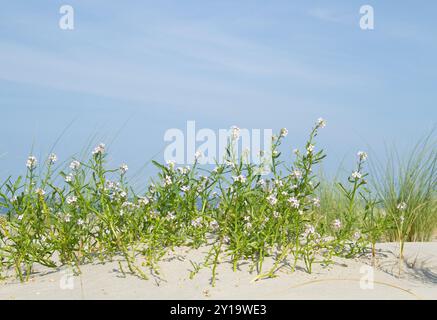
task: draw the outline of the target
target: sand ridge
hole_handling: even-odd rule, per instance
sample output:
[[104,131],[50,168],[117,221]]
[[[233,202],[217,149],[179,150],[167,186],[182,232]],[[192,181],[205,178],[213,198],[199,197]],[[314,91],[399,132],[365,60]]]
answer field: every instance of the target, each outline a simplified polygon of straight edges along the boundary
[[[388,243],[378,244],[378,257],[374,260],[367,256],[353,259],[336,258],[334,264],[324,267],[316,264],[312,274],[308,274],[300,264],[294,273],[286,264],[277,273],[278,277],[255,281],[256,272],[249,273],[249,263],[239,263],[238,271],[233,272],[230,263],[225,260],[220,263],[217,269],[217,280],[215,288],[211,286],[211,270],[207,268],[202,269],[190,280],[190,273],[193,269],[190,261],[201,262],[207,250],[203,248],[196,250],[180,248],[164,257],[160,264],[159,274],[151,273],[148,280],[143,280],[134,275],[121,272],[118,261],[90,264],[82,266],[80,275],[72,276],[70,271],[64,268],[57,270],[49,270],[42,267],[36,269],[29,282],[22,283],[10,278],[0,283],[0,299],[189,299],[252,299],[256,300],[273,299],[437,299],[437,242],[406,243],[404,259],[400,263],[397,255],[398,247],[397,243]],[[364,277],[369,276],[368,269],[373,265],[373,288],[368,288]],[[272,262],[267,259],[265,265],[266,271]],[[399,277],[399,267],[402,271]]]

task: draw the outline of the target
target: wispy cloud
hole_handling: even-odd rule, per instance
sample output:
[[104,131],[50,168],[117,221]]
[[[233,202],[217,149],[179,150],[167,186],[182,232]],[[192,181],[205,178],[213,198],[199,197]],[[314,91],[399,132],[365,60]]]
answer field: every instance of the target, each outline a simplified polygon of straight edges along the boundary
[[[286,93],[271,92],[259,90],[260,84],[269,84],[272,80],[298,84],[305,84],[309,87],[342,87],[351,85],[357,79],[351,75],[332,68],[326,68],[314,61],[310,63],[303,61],[291,53],[248,40],[235,33],[222,30],[204,21],[197,21],[190,23],[180,23],[172,22],[148,25],[147,33],[134,22],[128,20],[124,21],[125,29],[138,30],[123,38],[111,39],[110,34],[117,34],[117,29],[104,30],[94,25],[87,25],[86,32],[79,38],[73,37],[67,42],[51,29],[47,31],[53,33],[53,37],[59,39],[58,47],[44,48],[12,42],[4,42],[0,44],[0,79],[22,83],[32,84],[59,89],[136,101],[149,104],[155,103],[177,105],[181,105],[181,96],[186,100],[182,103],[201,108],[212,101],[243,101],[250,97],[250,101],[285,100],[289,98]],[[89,47],[89,43],[106,35],[105,42],[97,41],[93,47]],[[129,48],[128,52],[122,48]]]
[[358,8],[356,13],[348,12],[344,12],[331,7],[332,8],[322,7],[316,7],[308,10],[308,15],[312,17],[322,21],[331,23],[348,24],[352,24],[358,22]]
[[[135,152],[139,149],[137,141],[146,154],[154,142],[156,147],[163,145],[159,134],[169,126],[179,126],[189,119],[195,119],[201,126],[222,127],[234,124],[255,127],[289,126],[291,143],[296,144],[305,126],[319,116],[327,117],[330,125],[323,137],[331,137],[330,154],[341,154],[353,146],[357,134],[367,137],[370,144],[379,144],[382,136],[392,135],[396,139],[411,138],[419,128],[435,119],[435,94],[432,86],[435,82],[436,56],[434,5],[426,3],[421,10],[411,1],[396,5],[379,2],[376,8],[376,31],[365,33],[358,28],[360,1],[299,2],[282,1],[200,1],[196,0],[132,1],[127,5],[121,2],[70,0],[75,9],[76,30],[69,32],[60,31],[57,25],[59,1],[33,2],[10,1],[4,4],[0,13],[0,108],[8,122],[0,128],[6,137],[13,131],[13,139],[3,142],[1,151],[8,151],[9,167],[14,166],[17,161],[11,158],[27,145],[38,128],[49,137],[75,114],[84,120],[74,133],[72,141],[80,148],[77,136],[103,120],[112,129],[128,114],[135,113],[134,126],[130,123],[125,140],[135,142]],[[126,161],[139,161],[138,154],[134,152]],[[26,124],[17,132],[17,122]],[[138,135],[147,135],[148,139],[138,139]],[[29,111],[28,117],[23,117],[23,110]],[[125,143],[122,148],[129,149],[132,145]],[[64,147],[71,151],[73,144]]]

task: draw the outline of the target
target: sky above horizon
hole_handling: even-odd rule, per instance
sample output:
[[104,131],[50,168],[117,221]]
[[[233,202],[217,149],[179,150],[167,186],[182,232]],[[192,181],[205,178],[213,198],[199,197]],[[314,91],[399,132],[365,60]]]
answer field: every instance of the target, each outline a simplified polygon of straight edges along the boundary
[[[197,128],[221,129],[236,125],[243,128],[288,128],[286,155],[303,144],[314,121],[321,116],[329,123],[320,136],[318,145],[327,150],[326,170],[333,173],[344,158],[349,168],[357,150],[383,151],[385,144],[411,146],[436,126],[437,70],[437,2],[391,1],[262,1],[258,0],[192,1],[72,1],[10,1],[2,3],[0,11],[0,135],[0,178],[23,173],[25,160],[29,152],[44,158],[53,147],[61,161],[82,151],[88,144],[103,141],[110,145],[112,163],[128,162],[132,172],[153,172],[151,165],[143,166],[152,158],[163,162],[164,134],[169,127],[185,130],[187,120],[195,120]],[[366,4],[374,6],[375,29],[364,31],[359,28],[360,7]],[[58,8],[69,3],[74,9],[74,30],[61,30],[58,25],[61,15]]]

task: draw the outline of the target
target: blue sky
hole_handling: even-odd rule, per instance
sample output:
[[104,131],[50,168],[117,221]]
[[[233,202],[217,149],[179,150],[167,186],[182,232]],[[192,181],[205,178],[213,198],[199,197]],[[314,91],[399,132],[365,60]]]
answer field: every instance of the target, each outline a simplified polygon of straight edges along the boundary
[[[249,128],[289,128],[288,151],[303,143],[314,120],[321,116],[327,119],[328,125],[320,137],[320,143],[328,153],[326,168],[331,172],[336,170],[340,160],[352,160],[357,150],[370,149],[381,152],[386,144],[411,145],[430,131],[436,123],[437,73],[437,2],[424,0],[418,6],[416,1],[258,1],[254,0],[206,1],[32,1],[16,1],[2,2],[0,13],[0,106],[1,116],[0,135],[0,177],[22,173],[25,160],[31,149],[39,157],[46,155],[65,129],[67,129],[54,149],[62,160],[83,150],[92,138],[95,143],[103,140],[109,144],[113,163],[127,162],[135,173],[152,157],[162,162],[163,137],[166,129],[184,128],[187,120],[195,120],[199,128],[227,128],[233,125]],[[359,7],[365,4],[373,5],[375,12],[375,30],[365,32],[359,28]],[[58,28],[59,7],[69,3],[75,10],[75,28],[72,32]],[[143,173],[153,172],[149,165]]]

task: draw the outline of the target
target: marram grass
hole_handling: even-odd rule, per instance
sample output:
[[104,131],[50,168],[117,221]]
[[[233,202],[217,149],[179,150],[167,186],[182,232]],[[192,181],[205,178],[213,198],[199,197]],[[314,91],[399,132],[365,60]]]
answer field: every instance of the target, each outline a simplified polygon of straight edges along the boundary
[[[0,187],[0,204],[6,214],[0,218],[0,274],[12,270],[21,281],[27,280],[36,264],[54,268],[67,265],[80,272],[80,266],[97,260],[106,261],[122,255],[130,272],[147,280],[148,269],[158,270],[160,259],[169,251],[178,246],[200,247],[207,246],[210,250],[202,264],[193,263],[191,278],[204,266],[212,269],[212,285],[215,284],[217,263],[225,256],[230,257],[235,271],[242,260],[249,260],[258,274],[257,279],[273,277],[285,259],[289,259],[293,268],[302,260],[310,273],[314,263],[330,264],[335,256],[352,257],[368,252],[378,240],[395,239],[402,243],[407,239],[425,240],[437,224],[435,205],[435,168],[429,169],[429,158],[419,158],[413,169],[407,168],[405,172],[416,173],[398,176],[403,182],[401,189],[386,177],[386,183],[374,191],[368,187],[366,166],[367,154],[359,151],[355,167],[345,183],[328,183],[314,174],[316,167],[325,157],[324,151],[316,147],[316,137],[326,123],[320,118],[313,128],[303,150],[295,150],[293,158],[284,162],[278,149],[287,134],[286,128],[273,138],[271,174],[267,177],[259,175],[260,168],[248,162],[244,155],[236,157],[234,147],[240,131],[235,127],[230,137],[225,161],[210,172],[199,167],[197,162],[191,167],[177,167],[172,161],[164,165],[153,162],[161,171],[143,194],[137,194],[126,181],[127,164],[115,169],[106,168],[106,150],[103,144],[97,146],[87,162],[73,159],[67,170],[54,167],[58,157],[53,153],[41,165],[33,155],[28,157],[26,175],[15,180],[7,179]],[[262,264],[267,256],[276,260],[272,268],[266,270]],[[435,151],[431,160],[435,165]],[[427,218],[420,218],[425,211]],[[61,176],[63,183],[58,183]]]

